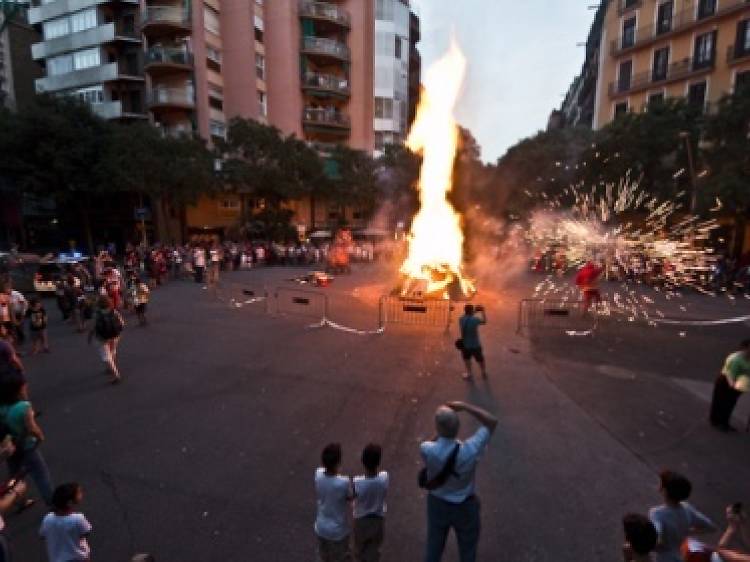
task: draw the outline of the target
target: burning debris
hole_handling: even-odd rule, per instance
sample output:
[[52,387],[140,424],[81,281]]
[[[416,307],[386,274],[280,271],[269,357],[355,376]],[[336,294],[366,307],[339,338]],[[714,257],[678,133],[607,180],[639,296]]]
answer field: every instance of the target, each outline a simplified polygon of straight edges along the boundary
[[423,159],[418,186],[420,198],[420,208],[412,223],[408,239],[408,253],[400,271],[403,277],[400,295],[421,298],[442,298],[471,297],[475,292],[474,284],[463,274],[463,234],[461,217],[446,198],[452,188],[453,166],[457,150],[459,131],[453,115],[453,110],[461,89],[466,68],[466,60],[454,41],[447,54],[428,69],[415,121],[406,143],[409,149],[422,155]]

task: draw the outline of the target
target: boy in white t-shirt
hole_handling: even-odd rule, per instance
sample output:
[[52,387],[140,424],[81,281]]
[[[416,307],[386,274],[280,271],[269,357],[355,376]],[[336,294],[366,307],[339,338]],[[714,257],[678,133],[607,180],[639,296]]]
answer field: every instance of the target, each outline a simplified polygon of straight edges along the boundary
[[317,512],[314,528],[318,541],[318,552],[322,562],[351,562],[351,553],[349,543],[349,538],[351,530],[348,514],[348,505],[353,497],[350,478],[339,474],[342,456],[341,444],[333,443],[326,446],[322,453],[322,466],[315,470],[315,486],[317,498]]
[[53,510],[44,517],[39,533],[46,543],[49,562],[85,562],[90,560],[90,550],[87,539],[92,529],[91,524],[82,513],[74,511],[74,507],[81,503],[83,496],[82,487],[76,483],[69,483],[58,486],[53,493],[52,500]]
[[355,496],[353,509],[354,517],[354,539],[355,557],[358,562],[379,562],[381,555],[380,551],[384,538],[384,517],[386,510],[385,500],[389,482],[389,474],[385,471],[378,471],[382,455],[382,449],[380,445],[370,443],[364,449],[362,455],[362,463],[365,469],[365,475],[353,478],[354,497]]

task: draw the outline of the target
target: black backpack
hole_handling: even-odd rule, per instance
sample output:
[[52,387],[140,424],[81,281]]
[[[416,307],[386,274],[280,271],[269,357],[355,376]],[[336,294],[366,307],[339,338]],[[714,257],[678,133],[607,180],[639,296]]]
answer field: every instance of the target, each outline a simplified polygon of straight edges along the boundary
[[100,313],[97,318],[95,329],[97,336],[105,340],[113,339],[119,336],[123,329],[123,324],[118,314],[114,311],[110,311],[105,313]]

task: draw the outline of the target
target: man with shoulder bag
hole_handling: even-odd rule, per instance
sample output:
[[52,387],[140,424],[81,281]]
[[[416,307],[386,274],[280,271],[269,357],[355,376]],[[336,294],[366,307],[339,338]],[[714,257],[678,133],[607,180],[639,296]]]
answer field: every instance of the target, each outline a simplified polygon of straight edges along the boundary
[[[475,472],[478,461],[483,453],[498,422],[497,418],[483,409],[461,402],[451,402],[438,408],[435,415],[437,438],[420,444],[420,452],[425,466],[419,474],[419,486],[428,490],[427,503],[428,532],[425,562],[440,562],[449,531],[452,527],[456,534],[461,562],[476,562],[480,530],[480,504],[475,492]],[[460,426],[458,412],[467,412],[481,423],[481,427],[467,440],[462,442],[457,439]]]

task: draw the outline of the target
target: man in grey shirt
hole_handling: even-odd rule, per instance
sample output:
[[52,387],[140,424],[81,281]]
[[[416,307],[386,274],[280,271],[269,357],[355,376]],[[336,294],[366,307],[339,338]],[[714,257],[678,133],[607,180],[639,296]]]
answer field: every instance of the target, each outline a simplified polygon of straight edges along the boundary
[[[493,415],[480,408],[461,402],[451,402],[437,409],[435,416],[435,424],[438,436],[434,440],[423,442],[419,447],[427,472],[428,481],[434,479],[443,471],[455,451],[455,462],[451,473],[440,487],[430,490],[427,498],[428,532],[425,562],[440,562],[449,531],[453,527],[457,538],[461,562],[476,562],[480,528],[480,505],[475,493],[475,470],[479,459],[485,449],[499,421]],[[481,427],[466,441],[462,442],[457,439],[460,426],[458,413],[463,411],[470,414],[481,423]]]

